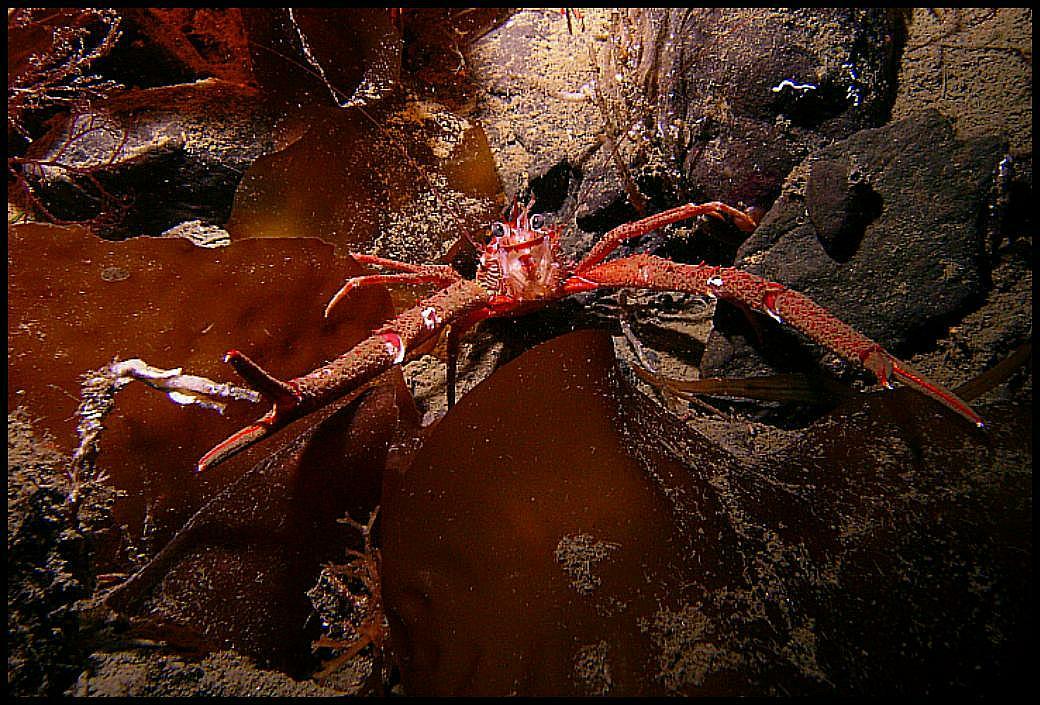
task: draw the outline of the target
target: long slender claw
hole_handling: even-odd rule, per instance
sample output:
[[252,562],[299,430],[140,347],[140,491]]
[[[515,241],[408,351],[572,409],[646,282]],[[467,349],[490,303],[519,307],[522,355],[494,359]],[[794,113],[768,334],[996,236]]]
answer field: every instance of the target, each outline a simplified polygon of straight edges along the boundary
[[323,315],[328,318],[333,308],[352,291],[357,288],[374,285],[381,285],[393,283],[409,283],[413,284],[432,283],[441,284],[455,282],[460,277],[450,267],[446,267],[442,270],[433,271],[433,266],[416,266],[376,257],[368,257],[360,261],[389,266],[388,262],[400,268],[406,266],[412,268],[405,273],[397,274],[384,274],[362,275],[348,279],[327,304]]
[[719,202],[714,202],[710,204],[704,204],[707,206],[714,206],[716,210],[707,210],[706,214],[717,218],[724,221],[728,221],[745,233],[752,233],[757,227],[757,222],[754,218],[751,213],[740,210],[726,204]]
[[336,305],[340,301],[354,288],[357,286],[355,277],[347,280],[343,286],[339,289],[328,303],[324,311],[324,318],[328,318],[332,310]]
[[902,382],[922,393],[935,399],[970,421],[979,428],[986,427],[983,419],[975,413],[967,403],[960,399],[957,395],[938,384],[930,382],[915,370],[904,363],[893,364],[893,374],[899,378]]
[[753,209],[745,212],[721,202],[714,201],[701,204],[689,203],[616,227],[607,233],[600,241],[596,243],[586,256],[574,269],[574,274],[583,275],[599,264],[623,242],[648,233],[673,223],[703,215],[730,222],[744,232],[751,233],[758,225]]
[[939,384],[928,379],[908,364],[890,355],[879,346],[862,357],[863,365],[875,374],[881,384],[890,387],[889,379],[895,377],[903,383],[919,392],[936,400],[967,419],[981,429],[985,426],[983,419],[976,414],[967,403],[951,391]]
[[282,425],[274,423],[274,409],[264,417],[240,430],[220,443],[208,452],[198,461],[196,471],[203,472],[226,460],[270,435]]
[[419,272],[429,265],[419,265],[415,264],[362,253],[351,252],[350,257],[360,264],[379,266],[402,272]]
[[235,370],[249,385],[272,403],[272,409],[261,418],[237,432],[210,450],[198,461],[197,471],[201,472],[224,461],[280,429],[294,418],[293,412],[298,409],[300,400],[292,386],[275,378],[249,358],[238,350],[232,350],[225,354],[224,361],[232,365]]
[[426,280],[421,274],[411,273],[404,274],[383,274],[365,275],[349,278],[329,301],[324,311],[324,317],[328,318],[333,308],[352,291],[365,286],[380,285],[397,282],[411,282],[420,283]]

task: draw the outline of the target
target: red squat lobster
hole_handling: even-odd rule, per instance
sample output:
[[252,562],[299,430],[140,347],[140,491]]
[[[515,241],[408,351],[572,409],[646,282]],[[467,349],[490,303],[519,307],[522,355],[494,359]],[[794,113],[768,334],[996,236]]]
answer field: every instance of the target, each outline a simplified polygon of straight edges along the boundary
[[224,356],[242,378],[274,405],[268,413],[210,450],[198,463],[199,471],[210,467],[351,391],[386,370],[409,359],[413,351],[451,325],[448,335],[448,404],[454,402],[454,354],[459,336],[481,320],[524,313],[566,296],[603,287],[676,291],[723,298],[765,313],[790,326],[849,361],[869,369],[885,387],[893,377],[935,399],[982,428],[984,421],[962,400],[940,384],[927,379],[867,337],[859,333],[802,294],[732,267],[681,264],[643,253],[602,263],[621,243],[676,222],[702,215],[730,220],[747,233],[757,226],[747,214],[720,202],[679,206],[610,230],[578,265],[564,263],[559,256],[559,230],[544,223],[544,218],[514,204],[510,222],[493,223],[490,240],[483,250],[475,280],[465,279],[448,265],[415,265],[368,255],[352,255],[360,263],[380,266],[400,273],[351,277],[329,303],[325,314],[351,290],[364,285],[395,282],[434,283],[444,287],[392,320],[350,350],[324,366],[289,381],[278,381],[239,351],[233,349]]

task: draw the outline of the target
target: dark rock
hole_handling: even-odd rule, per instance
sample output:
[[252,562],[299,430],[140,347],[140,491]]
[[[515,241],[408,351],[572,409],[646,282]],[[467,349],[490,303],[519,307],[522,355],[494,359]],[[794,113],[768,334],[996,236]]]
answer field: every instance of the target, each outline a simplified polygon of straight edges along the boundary
[[[989,285],[984,253],[983,218],[995,170],[1005,150],[998,138],[959,141],[950,123],[935,111],[880,128],[864,130],[813,155],[800,169],[809,176],[807,185],[793,178],[776,204],[738,252],[737,266],[808,295],[846,322],[903,358],[930,347],[947,326],[980,301]],[[759,337],[728,307],[720,306],[701,366],[706,376],[741,376],[814,363],[797,335],[756,317],[763,340],[758,352],[747,343]]]
[[561,210],[570,197],[573,197],[572,187],[580,177],[580,172],[565,159],[557,161],[546,166],[536,166],[529,175],[528,188],[536,200],[535,208],[536,212],[556,212]]
[[118,239],[139,234],[156,235],[181,222],[196,219],[221,226],[230,215],[234,194],[244,171],[257,157],[275,148],[270,116],[258,108],[250,90],[213,80],[135,92],[108,102],[103,109],[88,107],[69,116],[31,146],[25,171],[37,197],[54,217],[63,220],[93,220],[104,237]]
[[617,225],[638,219],[640,215],[629,202],[623,190],[606,188],[596,193],[591,193],[583,188],[583,194],[576,215],[576,224],[582,231],[604,233]]
[[789,126],[762,122],[746,118],[733,118],[731,125],[708,141],[692,145],[685,159],[684,174],[690,185],[690,192],[697,195],[688,200],[705,201],[718,200],[732,204],[745,204],[767,209],[778,196],[784,179],[793,167],[808,155],[812,148],[824,141],[797,135]]
[[880,197],[870,186],[860,171],[852,167],[848,160],[839,158],[815,161],[810,168],[810,174],[806,189],[806,210],[821,243],[828,254],[837,261],[846,262],[856,251],[868,224],[880,213],[881,207]]
[[[904,15],[894,11],[832,8],[783,10],[735,9],[631,9],[620,20],[621,45],[599,59],[602,81],[599,87],[623,136],[614,136],[638,184],[648,169],[672,183],[670,189],[677,200],[719,200],[737,205],[768,208],[776,198],[789,171],[813,151],[864,128],[880,126],[888,119],[895,93],[896,77],[905,30]],[[588,173],[590,191],[581,200],[606,207],[610,200],[590,198],[605,188],[598,181],[619,181],[609,160],[597,160],[604,174]]]

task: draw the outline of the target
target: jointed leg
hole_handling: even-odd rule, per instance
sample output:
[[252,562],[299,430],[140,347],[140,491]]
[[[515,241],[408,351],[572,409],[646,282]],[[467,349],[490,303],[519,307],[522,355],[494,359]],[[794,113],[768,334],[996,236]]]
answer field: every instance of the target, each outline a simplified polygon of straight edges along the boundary
[[634,222],[621,225],[608,232],[593,248],[576,268],[575,273],[581,275],[601,262],[612,252],[626,240],[643,235],[670,224],[702,215],[708,215],[724,220],[728,220],[745,232],[752,232],[757,224],[752,218],[742,211],[720,202],[710,202],[702,204],[686,204],[655,214]]
[[327,319],[336,304],[343,299],[352,291],[358,288],[371,285],[379,285],[391,283],[411,283],[415,284],[428,283],[433,283],[443,286],[453,283],[461,277],[452,270],[454,276],[450,278],[440,274],[411,273],[399,274],[386,274],[364,275],[348,279],[332,298],[325,308],[324,315]]
[[429,296],[413,308],[403,312],[341,356],[304,375],[283,382],[237,351],[228,352],[226,359],[251,387],[272,403],[272,408],[266,414],[216,446],[199,461],[198,469],[202,471],[217,464],[272,434],[281,428],[357,389],[394,365],[402,363],[425,342],[437,335],[445,324],[460,320],[464,321],[487,306],[488,294],[478,283],[460,278],[456,283]]
[[447,336],[446,354],[447,358],[446,381],[447,406],[449,410],[454,406],[456,399],[457,365],[457,359],[460,339],[468,330],[481,321],[487,319],[490,314],[490,309],[482,309],[474,312],[454,323],[450,327]]
[[348,279],[340,290],[334,295],[325,308],[324,316],[327,318],[335,305],[355,289],[365,286],[392,283],[433,283],[444,287],[461,279],[460,275],[449,265],[418,265],[371,255],[352,253],[351,257],[361,264],[376,265],[405,273],[399,274],[384,274],[362,275]]
[[978,426],[983,426],[983,421],[963,400],[939,383],[927,379],[906,363],[887,352],[881,345],[856,331],[801,293],[741,270],[707,265],[685,265],[649,255],[636,255],[599,265],[576,278],[575,290],[587,290],[590,286],[631,287],[708,295],[745,305],[795,329],[846,359],[871,371],[886,386],[894,378],[945,405]]
[[351,252],[350,257],[360,264],[378,266],[397,271],[416,273],[429,273],[433,274],[440,273],[446,276],[458,275],[452,267],[448,265],[414,264],[367,254]]

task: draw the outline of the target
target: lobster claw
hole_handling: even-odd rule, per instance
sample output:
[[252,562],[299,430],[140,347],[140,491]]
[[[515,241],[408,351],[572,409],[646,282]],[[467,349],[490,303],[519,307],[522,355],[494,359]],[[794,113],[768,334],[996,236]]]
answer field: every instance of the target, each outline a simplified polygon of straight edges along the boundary
[[908,364],[891,355],[878,345],[864,353],[861,358],[863,366],[873,373],[882,385],[891,388],[890,379],[895,378],[917,391],[938,401],[966,418],[980,428],[985,426],[984,420],[974,412],[969,405],[954,393],[936,382],[932,382]]
[[220,443],[208,452],[198,461],[196,471],[201,472],[220,463],[270,435],[279,428],[285,425],[285,422],[275,423],[276,411],[273,407],[265,416],[240,430]]
[[240,430],[220,443],[204,455],[197,463],[197,471],[201,472],[233,456],[277,431],[299,416],[300,399],[291,386],[275,378],[238,350],[232,350],[225,354],[224,361],[230,364],[243,379],[254,389],[273,403],[271,410],[258,420]]

